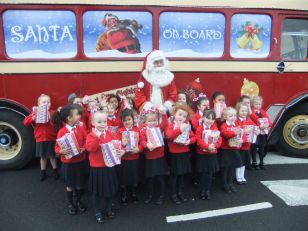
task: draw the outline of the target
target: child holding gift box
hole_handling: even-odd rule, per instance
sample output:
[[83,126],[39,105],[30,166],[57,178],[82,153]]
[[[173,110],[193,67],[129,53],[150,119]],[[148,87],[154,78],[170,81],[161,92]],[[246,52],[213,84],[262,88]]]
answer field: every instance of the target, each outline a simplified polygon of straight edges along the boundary
[[[250,118],[259,126],[260,130],[260,134],[258,135],[256,143],[252,145],[252,166],[255,170],[260,168],[264,170],[266,169],[264,165],[265,147],[267,144],[267,135],[272,125],[272,124],[269,117],[263,109],[262,110],[263,98],[260,96],[255,96],[251,98],[252,112]],[[256,155],[258,151],[260,162],[259,166],[258,164],[257,166]]]
[[219,129],[220,127],[220,126],[224,120],[223,115],[223,111],[226,107],[225,96],[222,92],[218,91],[217,91],[212,94],[213,109],[214,111],[216,116],[216,120],[218,127]]
[[173,203],[178,204],[188,200],[184,196],[182,191],[184,187],[184,175],[190,173],[191,173],[190,152],[189,145],[195,143],[195,136],[191,129],[189,122],[191,111],[188,105],[182,104],[177,103],[174,108],[173,115],[174,119],[168,126],[165,131],[166,136],[168,140],[168,143],[171,160],[171,199]]
[[[147,179],[147,197],[144,202],[147,204],[151,202],[153,198],[154,190],[154,181],[157,180],[158,184],[159,197],[156,201],[156,205],[161,205],[164,199],[165,189],[164,175],[166,175],[167,171],[167,166],[166,161],[164,157],[164,145],[162,137],[162,131],[164,131],[167,125],[167,116],[165,111],[161,113],[156,108],[151,108],[149,109],[143,109],[140,115],[141,121],[144,121],[144,125],[140,131],[140,135],[141,143],[144,149],[145,159],[145,176]],[[162,114],[161,121],[160,120],[160,114]]]
[[140,142],[139,135],[140,131],[138,127],[134,126],[134,114],[133,110],[129,109],[124,109],[121,113],[121,119],[124,126],[120,128],[117,133],[118,139],[122,140],[122,144],[125,148],[126,151],[122,158],[122,160],[119,171],[119,177],[121,192],[121,205],[125,206],[128,202],[127,195],[128,187],[131,187],[131,199],[134,204],[138,203],[137,191],[137,187],[139,183],[140,179],[139,173],[140,173],[139,164],[140,166],[139,158],[143,148],[142,147]]
[[27,126],[33,125],[34,129],[34,135],[36,142],[36,157],[40,157],[40,167],[41,171],[40,176],[40,181],[45,181],[46,177],[47,157],[49,159],[53,169],[53,177],[58,180],[59,176],[57,169],[57,162],[55,156],[54,148],[56,137],[56,131],[53,125],[50,120],[50,118],[54,111],[50,109],[51,105],[50,96],[43,94],[38,97],[38,107],[47,106],[47,114],[45,115],[46,119],[46,123],[36,123],[37,114],[38,112],[37,108],[27,116],[24,120],[24,125]]
[[[53,118],[53,123],[55,124],[56,128],[60,128],[57,135],[57,138],[60,139],[64,136],[70,133],[74,133],[77,143],[72,144],[80,150],[79,154],[72,157],[68,157],[73,151],[69,149],[61,149],[58,143],[56,143],[55,148],[55,152],[61,156],[62,167],[62,171],[66,185],[66,192],[69,205],[68,206],[68,212],[72,215],[76,215],[77,211],[84,212],[86,209],[82,202],[81,203],[82,190],[86,185],[86,178],[85,174],[86,168],[86,163],[84,151],[84,147],[87,134],[83,127],[78,125],[78,121],[80,120],[82,110],[80,105],[76,104],[72,104],[61,108],[61,110],[54,113]],[[74,202],[73,197],[73,191],[75,191],[76,199],[76,203]],[[63,127],[63,122],[65,124]]]
[[[111,142],[117,138],[114,135],[111,131],[107,129],[107,113],[100,111],[96,111],[93,115],[92,121],[94,128],[92,132],[88,134],[85,147],[88,152],[89,150],[90,171],[89,184],[89,190],[92,195],[92,201],[95,212],[95,216],[98,223],[102,223],[105,221],[102,212],[102,203],[104,199],[105,201],[107,217],[111,218],[115,218],[115,214],[112,208],[112,199],[113,195],[117,192],[118,188],[118,184],[117,175],[116,171],[115,166],[109,167],[106,164],[103,157],[102,145]],[[117,150],[119,156],[125,153],[123,150]]]
[[232,182],[235,169],[242,166],[241,156],[239,151],[243,142],[246,142],[246,137],[243,133],[243,130],[237,120],[237,114],[235,109],[231,107],[228,107],[224,110],[223,114],[225,121],[221,125],[220,129],[222,138],[220,165],[222,171],[223,183],[223,188],[226,193],[237,192]]
[[245,178],[245,167],[250,166],[250,153],[251,143],[254,143],[258,134],[259,134],[259,130],[255,123],[249,118],[249,108],[247,104],[243,103],[237,103],[236,108],[238,115],[238,122],[243,128],[247,138],[247,142],[243,143],[241,148],[240,150],[240,154],[242,162],[242,166],[238,168],[236,168],[236,179],[237,183],[241,185],[243,184],[247,184],[247,182]]
[[117,116],[115,108],[114,109],[114,104],[109,103],[107,106],[107,115],[108,113],[107,123],[108,129],[115,134],[116,134],[119,127],[123,125],[122,124],[121,120],[119,116]]
[[216,123],[215,120],[216,119],[215,114],[213,110],[205,110],[203,113],[202,120],[203,122],[201,126],[199,126],[196,132],[197,145],[196,156],[196,171],[199,175],[199,184],[200,188],[199,195],[200,199],[205,200],[205,199],[209,200],[211,197],[211,189],[213,177],[215,173],[219,171],[219,165],[217,155],[217,150],[221,145],[222,139]]
[[196,131],[198,127],[202,122],[202,116],[205,109],[209,109],[210,108],[210,104],[209,100],[205,95],[201,93],[198,97],[193,99],[195,113],[193,116],[191,121],[192,125],[194,131]]

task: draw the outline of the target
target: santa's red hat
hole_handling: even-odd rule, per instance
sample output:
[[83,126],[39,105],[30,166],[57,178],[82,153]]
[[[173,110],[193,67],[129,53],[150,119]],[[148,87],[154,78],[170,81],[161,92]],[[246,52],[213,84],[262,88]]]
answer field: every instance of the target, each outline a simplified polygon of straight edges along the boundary
[[108,23],[111,18],[112,20],[112,18],[117,20],[118,21],[119,20],[117,16],[110,13],[109,13],[105,14],[105,15],[102,21],[102,25],[105,27],[108,27]]

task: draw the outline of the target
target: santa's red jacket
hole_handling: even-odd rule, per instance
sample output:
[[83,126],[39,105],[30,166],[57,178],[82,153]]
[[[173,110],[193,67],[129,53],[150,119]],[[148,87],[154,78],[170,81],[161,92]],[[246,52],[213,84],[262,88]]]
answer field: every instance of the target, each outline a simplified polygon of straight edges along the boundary
[[[135,107],[138,109],[142,108],[143,105],[148,101],[150,102],[151,97],[152,93],[152,86],[144,77],[140,77],[138,83],[142,82],[144,83],[144,86],[141,88],[138,87],[138,84],[137,85],[135,97]],[[172,80],[170,84],[161,88],[163,103],[167,101],[177,102],[177,90],[176,85],[174,80]]]

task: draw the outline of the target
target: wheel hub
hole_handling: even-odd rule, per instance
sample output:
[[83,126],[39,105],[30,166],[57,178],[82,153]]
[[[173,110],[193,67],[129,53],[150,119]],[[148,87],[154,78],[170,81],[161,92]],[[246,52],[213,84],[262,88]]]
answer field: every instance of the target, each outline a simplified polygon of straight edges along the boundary
[[294,148],[303,150],[308,148],[308,116],[306,115],[296,115],[298,116],[291,117],[285,124],[283,128],[283,137],[287,144]]
[[8,160],[13,158],[18,155],[19,152],[22,146],[22,140],[19,131],[11,124],[1,121],[0,122],[0,160]]
[[5,147],[10,146],[11,142],[11,139],[9,135],[5,133],[1,133],[0,136],[0,146]]

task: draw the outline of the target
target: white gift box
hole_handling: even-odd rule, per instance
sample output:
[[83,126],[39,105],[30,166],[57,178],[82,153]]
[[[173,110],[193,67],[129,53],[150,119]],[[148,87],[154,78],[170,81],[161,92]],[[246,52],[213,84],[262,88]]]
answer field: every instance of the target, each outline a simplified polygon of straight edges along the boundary
[[73,131],[69,133],[67,133],[63,136],[62,137],[57,139],[56,141],[58,144],[60,148],[60,149],[64,150],[68,150],[71,152],[67,155],[65,155],[66,160],[67,159],[70,159],[75,156],[79,155],[81,150],[80,149],[77,139],[74,132]]
[[146,131],[147,141],[152,144],[153,144],[155,148],[164,146],[164,143],[161,131],[159,127],[154,127],[156,128],[147,128]]

